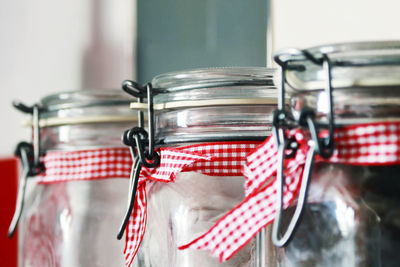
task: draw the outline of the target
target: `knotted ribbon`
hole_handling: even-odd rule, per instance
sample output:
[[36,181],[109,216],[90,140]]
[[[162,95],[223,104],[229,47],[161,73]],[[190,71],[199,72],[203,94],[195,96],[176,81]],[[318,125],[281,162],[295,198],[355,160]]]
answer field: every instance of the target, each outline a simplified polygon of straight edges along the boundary
[[[277,171],[278,155],[274,136],[271,136],[253,152],[247,156],[247,162],[244,168],[244,174],[246,178],[245,190],[246,196],[244,200],[223,217],[207,232],[188,244],[181,246],[180,249],[192,248],[210,251],[213,255],[218,257],[220,261],[228,260],[245,245],[263,228],[275,220],[277,196],[276,175]],[[340,163],[364,166],[379,166],[400,164],[400,122],[382,122],[347,126],[336,129],[334,137],[335,147],[333,155],[328,159],[316,156],[314,163],[321,162]],[[285,181],[283,201],[283,208],[287,208],[291,204],[298,194],[307,153],[309,149],[307,135],[298,129],[287,132],[287,138],[294,138],[299,145],[294,158],[284,160],[284,171]]]
[[[174,181],[178,173],[193,171],[212,176],[243,176],[242,167],[245,163],[245,156],[257,147],[261,142],[223,142],[192,145],[178,148],[162,148],[157,151],[160,155],[160,165],[156,168],[142,168],[140,173],[133,211],[126,228],[125,260],[128,266],[132,263],[142,240],[146,226],[147,211],[146,192],[146,184],[153,181],[168,183]],[[122,177],[129,179],[132,161],[128,148],[103,148],[94,150],[63,152],[48,152],[43,159],[46,167],[46,173],[39,177],[39,183],[47,183],[99,179],[105,179]]]
[[174,181],[178,173],[191,171],[213,176],[243,176],[241,169],[245,162],[245,156],[259,145],[259,142],[229,142],[227,143],[211,143],[201,144],[177,148],[162,148],[158,151],[160,154],[160,163],[159,167],[152,169],[142,168],[135,201],[134,209],[127,226],[126,231],[126,244],[124,252],[127,266],[131,264],[136,254],[143,237],[145,231],[147,210],[146,199],[146,191],[145,186],[148,181],[155,181],[168,183]]

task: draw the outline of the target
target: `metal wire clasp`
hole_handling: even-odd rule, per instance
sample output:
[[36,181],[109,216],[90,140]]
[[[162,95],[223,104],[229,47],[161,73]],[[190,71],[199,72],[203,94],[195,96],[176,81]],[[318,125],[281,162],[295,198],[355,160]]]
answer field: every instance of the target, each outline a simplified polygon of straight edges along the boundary
[[14,107],[23,112],[32,114],[32,125],[33,123],[32,134],[33,144],[26,142],[20,142],[17,146],[15,151],[15,155],[21,159],[22,165],[22,173],[19,182],[19,186],[15,211],[11,222],[9,228],[8,233],[8,237],[11,238],[15,231],[23,211],[25,197],[25,193],[27,181],[28,177],[33,177],[42,173],[45,169],[44,164],[40,160],[41,153],[40,146],[40,129],[39,125],[40,109],[39,105],[36,104],[31,107],[29,107],[19,102],[14,101],[13,104]]
[[[281,247],[285,245],[290,239],[297,225],[306,201],[307,193],[316,151],[315,140],[308,140],[309,149],[306,158],[305,166],[304,166],[299,194],[295,211],[285,233],[280,238],[279,235],[283,210],[284,184],[285,177],[284,174],[284,160],[287,158],[285,152],[290,142],[286,142],[285,137],[285,133],[283,128],[277,128],[278,135],[276,135],[278,146],[278,151],[277,182],[277,191],[276,214],[272,230],[272,241],[276,246]],[[305,113],[306,117],[303,119],[306,121],[310,128],[315,128],[314,118]],[[295,149],[293,153],[297,153]]]
[[[275,61],[282,67],[282,78],[278,104],[278,110],[275,112],[273,125],[276,141],[278,153],[277,182],[277,188],[276,217],[273,224],[272,233],[272,241],[276,246],[281,247],[285,245],[290,239],[297,225],[306,201],[308,188],[315,154],[319,154],[321,157],[328,158],[332,155],[334,148],[334,111],[332,93],[332,81],[331,70],[332,66],[329,57],[323,53],[321,58],[314,57],[310,52],[303,50],[293,49],[278,53],[274,57]],[[300,190],[295,211],[284,234],[280,235],[281,218],[283,210],[284,172],[284,160],[288,157],[286,151],[288,147],[294,147],[290,156],[292,158],[297,151],[297,147],[292,145],[293,141],[285,140],[285,128],[288,124],[288,117],[285,108],[285,98],[286,68],[288,68],[290,61],[295,61],[299,58],[308,60],[315,64],[320,65],[324,68],[326,75],[326,81],[325,92],[328,98],[329,111],[328,116],[329,121],[328,126],[329,136],[326,138],[320,138],[318,128],[315,122],[315,112],[307,107],[302,109],[299,119],[294,123],[299,126],[307,128],[310,132],[311,138],[308,142],[309,149],[307,153],[305,165],[303,171]],[[294,64],[291,68],[300,71],[305,71],[305,66]]]
[[117,239],[121,239],[123,235],[131,214],[133,210],[140,173],[142,166],[149,168],[156,168],[160,163],[160,155],[155,150],[155,136],[154,117],[153,98],[152,85],[149,83],[144,86],[141,86],[133,81],[125,80],[122,85],[122,89],[129,94],[138,98],[138,102],[142,103],[144,98],[146,98],[148,103],[148,133],[144,128],[144,119],[143,112],[139,110],[138,113],[138,126],[125,131],[122,137],[122,142],[126,145],[130,147],[131,154],[133,161],[130,177],[129,193],[128,206],[124,218],[117,235]]

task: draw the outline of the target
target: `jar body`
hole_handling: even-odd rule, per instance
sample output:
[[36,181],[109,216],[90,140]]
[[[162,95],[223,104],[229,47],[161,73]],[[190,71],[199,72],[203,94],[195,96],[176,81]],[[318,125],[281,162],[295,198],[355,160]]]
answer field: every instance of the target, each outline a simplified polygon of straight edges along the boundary
[[[91,266],[96,267],[125,266],[122,253],[124,246],[124,242],[116,239],[116,234],[124,214],[122,207],[126,205],[126,195],[129,182],[127,177],[105,177],[105,179],[78,181],[67,181],[45,184],[37,183],[37,177],[29,180],[24,209],[20,224],[19,257],[20,267],[61,267],[73,266],[82,267]],[[122,146],[120,139],[121,132],[131,127],[131,123],[109,123],[66,125],[41,128],[41,147],[48,153],[87,150]]]
[[31,181],[30,185],[31,189],[26,201],[24,213],[20,223],[20,239],[19,252],[20,266],[31,267],[93,266],[97,267],[114,266],[124,266],[122,254],[124,243],[116,239],[115,235],[124,212],[118,207],[126,202],[125,192],[128,184],[126,178],[114,179],[88,181],[73,181],[42,185]]
[[[400,257],[397,251],[400,249],[400,198],[397,193],[400,188],[400,182],[398,178],[400,171],[400,166],[387,166],[383,167],[371,166],[353,166],[342,164],[319,163],[314,166],[307,201],[303,211],[302,217],[292,238],[284,248],[273,247],[270,243],[271,237],[267,238],[269,244],[265,246],[270,249],[265,253],[276,260],[276,266],[308,266],[344,266],[348,267],[371,266],[397,266],[400,262]],[[282,229],[286,229],[295,207],[291,207],[283,213]]]
[[[348,160],[349,164],[314,163],[306,205],[292,238],[284,248],[274,248],[272,254],[279,266],[398,266],[400,262],[398,253],[400,228],[400,199],[397,192],[400,188],[399,175],[400,165],[379,166],[382,162],[375,158],[375,154],[388,152],[392,149],[397,151],[397,144],[392,144],[391,149],[384,146],[385,142],[379,140],[382,133],[379,133],[378,141],[362,142],[363,134],[357,135],[358,140],[346,143],[353,152],[362,154],[365,148],[370,161],[356,161]],[[339,154],[339,158],[346,162],[346,146],[340,149],[340,140],[346,140],[351,134],[352,127],[361,124],[398,122],[400,117],[399,99],[400,93],[398,70],[400,65],[400,43],[396,41],[346,43],[314,47],[306,50],[276,55],[277,62],[285,56],[285,64],[280,64],[287,80],[282,85],[291,99],[291,114],[299,128],[301,117],[313,120],[320,132],[333,126],[337,129],[343,126],[350,130],[343,135],[332,136],[334,147]],[[282,226],[285,230],[296,207],[290,207],[284,212]],[[351,164],[363,163],[370,166],[356,166]],[[316,113],[311,116],[306,114],[311,109]],[[397,141],[399,137],[394,134],[389,137]],[[377,152],[369,147],[379,147]],[[335,140],[339,141],[335,148]],[[359,144],[361,148],[352,145]]]
[[172,267],[200,266],[209,267],[223,266],[248,267],[252,266],[251,252],[254,248],[254,242],[251,242],[240,251],[230,260],[224,263],[219,263],[217,258],[212,256],[206,251],[202,251],[190,249],[178,250],[177,246],[186,244],[207,231],[215,222],[244,198],[243,188],[244,178],[239,176],[230,177],[218,176],[209,176],[194,172],[185,172],[178,174],[174,182],[166,184],[158,182],[153,182],[146,186],[147,196],[147,220],[146,231],[137,256],[136,260],[139,267],[154,267],[159,266]]
[[[254,147],[268,136],[271,130],[271,115],[276,103],[276,91],[273,81],[274,71],[266,68],[209,68],[162,74],[152,79],[152,87],[154,91],[154,105],[162,108],[155,109],[155,138],[157,143],[164,147],[178,147],[195,144],[235,142],[254,142]],[[146,185],[147,199],[147,220],[145,233],[134,263],[141,267],[184,267],[195,266],[214,267],[218,266],[253,267],[255,262],[251,252],[255,249],[255,241],[252,241],[227,262],[221,263],[207,251],[190,249],[178,250],[178,246],[185,245],[206,232],[224,215],[244,199],[244,179],[237,167],[244,159],[246,152],[242,154],[231,156],[224,155],[224,164],[218,165],[220,173],[212,175],[206,175],[191,171],[178,173],[173,182],[166,183],[149,181]],[[220,168],[228,162],[235,161],[230,167]],[[218,176],[223,173],[230,173],[237,176]],[[234,165],[238,172],[228,172]],[[229,154],[224,151],[219,154]]]

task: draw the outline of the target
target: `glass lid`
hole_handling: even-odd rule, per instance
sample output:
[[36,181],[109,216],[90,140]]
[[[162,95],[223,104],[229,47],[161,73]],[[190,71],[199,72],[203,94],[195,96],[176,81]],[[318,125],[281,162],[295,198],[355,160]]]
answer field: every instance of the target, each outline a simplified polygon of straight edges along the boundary
[[187,90],[206,87],[218,87],[230,85],[265,85],[263,86],[273,85],[272,80],[273,72],[262,67],[228,67],[222,68],[208,68],[179,71],[162,74],[155,77],[152,81],[153,87],[169,91],[169,92],[174,91]]
[[85,90],[65,92],[50,95],[45,97],[41,99],[40,103],[44,110],[49,111],[53,111],[62,109],[79,108],[98,106],[128,105],[130,98],[122,90],[114,89],[92,89],[90,90]]
[[[265,99],[276,100],[276,90],[274,84],[273,78],[275,70],[262,67],[231,67],[227,68],[209,68],[188,70],[163,74],[156,76],[152,81],[152,83],[155,95],[154,100],[155,104],[178,101],[194,101],[205,100],[214,101],[220,99]],[[211,104],[214,102],[207,102]]]
[[367,42],[347,43],[319,46],[304,50],[292,49],[283,50],[277,53],[276,57],[278,64],[282,65],[284,61],[287,62],[286,73],[286,81],[289,87],[287,88],[299,91],[306,90],[319,90],[325,87],[327,74],[323,67],[324,55],[328,56],[331,64],[332,88],[366,87],[381,86],[395,86],[400,85],[400,41],[379,41],[377,42]]
[[40,115],[40,123],[42,127],[49,126],[54,126],[66,124],[97,123],[95,122],[130,121],[135,120],[136,116],[136,113],[129,109],[129,104],[132,100],[132,97],[128,95],[121,90],[115,89],[92,89],[90,90],[84,90],[58,93],[44,97],[39,103],[42,108]]

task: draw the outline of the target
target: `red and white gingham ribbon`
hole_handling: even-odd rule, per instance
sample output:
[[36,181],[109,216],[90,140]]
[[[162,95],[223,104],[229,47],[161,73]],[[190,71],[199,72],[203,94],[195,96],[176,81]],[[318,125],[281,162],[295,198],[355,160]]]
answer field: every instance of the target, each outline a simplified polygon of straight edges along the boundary
[[[244,200],[221,219],[207,232],[193,241],[179,248],[191,248],[208,250],[221,261],[225,261],[229,259],[244,246],[263,228],[269,224],[275,219],[277,195],[276,189],[277,153],[274,137],[272,135],[252,153],[248,155],[244,172],[246,179],[246,196]],[[326,159],[317,156],[314,162],[322,162],[341,163],[355,165],[371,165],[378,166],[400,164],[400,122],[388,122],[382,123],[363,124],[336,129],[334,138],[335,148],[332,158]],[[285,180],[283,203],[284,208],[288,207],[296,197],[300,186],[302,173],[308,149],[307,140],[300,129],[288,132],[288,138],[293,137],[297,140],[299,147],[294,158],[285,160],[284,168]]]
[[[151,169],[143,167],[140,174],[133,212],[126,229],[126,244],[124,252],[127,266],[131,264],[142,240],[146,225],[147,210],[145,186],[147,182],[156,181],[168,183],[174,181],[178,173],[192,171],[213,176],[242,176],[242,167],[246,162],[245,156],[258,146],[261,142],[229,142],[225,143],[211,143],[194,145],[177,148],[162,148],[158,151],[161,158],[159,167]],[[132,164],[129,148],[103,148],[94,150],[48,152],[43,159],[46,169],[45,174],[37,178],[39,183],[48,183],[117,178],[129,178]]]
[[123,178],[129,178],[132,164],[132,161],[129,149],[125,147],[118,148],[104,148],[91,150],[77,151],[49,151],[42,159],[45,165],[45,173],[38,177],[38,182],[44,184],[59,182],[91,180],[96,179]]
[[124,252],[127,266],[131,264],[136,254],[143,237],[146,225],[147,208],[146,201],[146,192],[145,188],[146,182],[153,181],[158,181],[167,183],[174,181],[178,173],[191,171],[213,176],[242,176],[242,167],[246,162],[245,158],[247,154],[258,146],[260,142],[230,142],[226,143],[215,143],[201,144],[177,148],[161,148],[159,151],[161,159],[159,167],[152,169],[142,168],[133,211],[126,229],[126,244]]

